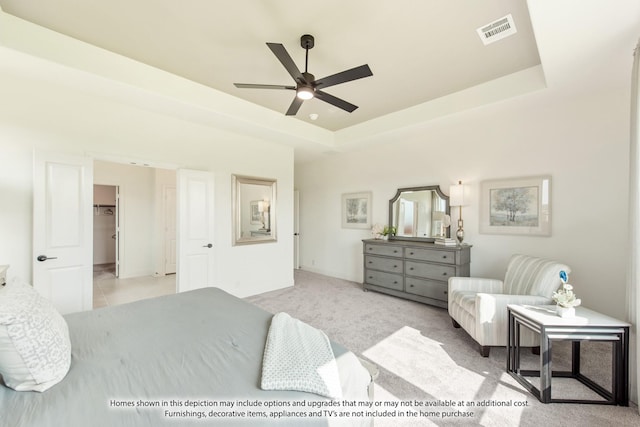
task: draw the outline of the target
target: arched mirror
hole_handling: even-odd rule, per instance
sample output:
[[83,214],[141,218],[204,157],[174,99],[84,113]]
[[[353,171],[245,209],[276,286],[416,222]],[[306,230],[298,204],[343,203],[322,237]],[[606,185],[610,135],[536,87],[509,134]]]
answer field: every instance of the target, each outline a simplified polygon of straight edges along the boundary
[[277,241],[276,228],[276,180],[271,179],[232,175],[233,199],[233,245],[272,242]]
[[438,237],[450,237],[450,230],[445,221],[445,215],[450,215],[449,197],[443,194],[439,186],[424,186],[398,189],[396,194],[389,202],[389,226],[395,228],[395,234],[389,238],[399,240],[433,241]]

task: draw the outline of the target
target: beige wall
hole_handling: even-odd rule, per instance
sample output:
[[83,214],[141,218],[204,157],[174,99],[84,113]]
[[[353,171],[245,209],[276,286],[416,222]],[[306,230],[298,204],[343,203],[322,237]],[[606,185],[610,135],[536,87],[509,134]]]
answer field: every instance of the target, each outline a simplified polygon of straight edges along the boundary
[[[388,219],[388,200],[393,197],[397,188],[437,184],[448,195],[450,186],[460,180],[468,186],[468,205],[462,209],[467,243],[473,245],[471,271],[473,275],[502,278],[510,254],[522,253],[553,258],[569,263],[573,270],[570,279],[585,305],[619,317],[624,317],[627,257],[625,249],[627,242],[628,155],[629,141],[628,93],[624,90],[567,97],[562,91],[547,90],[452,116],[394,135],[388,144],[334,156],[329,159],[296,167],[296,189],[300,191],[301,210],[301,262],[303,268],[360,282],[362,278],[362,239],[372,235],[367,231],[340,228],[341,193],[373,191],[373,223],[386,223]],[[539,237],[479,234],[479,193],[481,180],[532,176],[547,174],[552,176],[552,237]],[[452,210],[454,231],[458,210]]]

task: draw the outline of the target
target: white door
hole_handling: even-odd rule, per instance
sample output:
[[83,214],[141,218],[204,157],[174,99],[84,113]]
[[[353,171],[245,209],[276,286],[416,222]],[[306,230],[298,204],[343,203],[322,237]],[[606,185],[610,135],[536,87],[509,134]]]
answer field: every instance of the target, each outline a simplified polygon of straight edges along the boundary
[[176,187],[164,187],[164,203],[165,221],[164,225],[165,233],[164,239],[165,259],[165,274],[169,274],[176,273],[176,192]]
[[68,313],[92,309],[93,301],[92,267],[93,249],[93,241],[92,196],[93,192],[92,159],[84,157],[35,152],[34,157],[33,246],[33,285],[42,295],[51,300],[56,308],[62,313]]
[[115,186],[115,233],[113,236],[115,247],[115,275],[117,279],[119,277],[120,265],[120,193],[119,186]]
[[299,245],[299,237],[300,239],[299,230],[299,191],[295,189],[294,194],[294,254],[294,269],[300,269],[299,255],[300,257],[299,250],[300,252]]
[[215,285],[213,236],[214,220],[214,178],[212,173],[208,172],[180,169],[177,173],[177,196],[178,200],[177,223],[177,251],[178,255],[177,266],[177,292],[181,292]]

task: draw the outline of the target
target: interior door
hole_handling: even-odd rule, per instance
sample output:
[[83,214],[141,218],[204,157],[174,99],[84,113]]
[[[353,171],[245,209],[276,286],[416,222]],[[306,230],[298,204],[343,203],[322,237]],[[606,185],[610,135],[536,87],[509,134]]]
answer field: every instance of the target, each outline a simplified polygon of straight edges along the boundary
[[177,266],[177,291],[181,292],[215,285],[214,256],[213,240],[214,234],[214,179],[213,174],[209,172],[180,169],[177,173],[177,196],[178,200],[177,223],[177,251],[178,255]]
[[299,240],[300,236],[299,231],[299,191],[294,189],[294,251],[294,269],[300,269],[300,260],[299,262],[300,255]]
[[36,152],[34,156],[33,247],[33,287],[51,301],[62,314],[92,309],[93,301],[92,267],[93,261],[93,200],[93,166],[92,159],[85,157]]

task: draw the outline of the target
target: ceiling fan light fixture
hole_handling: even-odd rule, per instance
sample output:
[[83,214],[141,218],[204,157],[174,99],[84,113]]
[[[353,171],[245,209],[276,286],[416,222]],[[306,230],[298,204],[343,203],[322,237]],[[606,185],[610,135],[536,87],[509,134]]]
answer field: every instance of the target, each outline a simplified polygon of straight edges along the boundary
[[313,88],[306,86],[302,86],[298,88],[296,93],[297,97],[304,100],[308,100],[313,98],[314,96],[314,92]]

